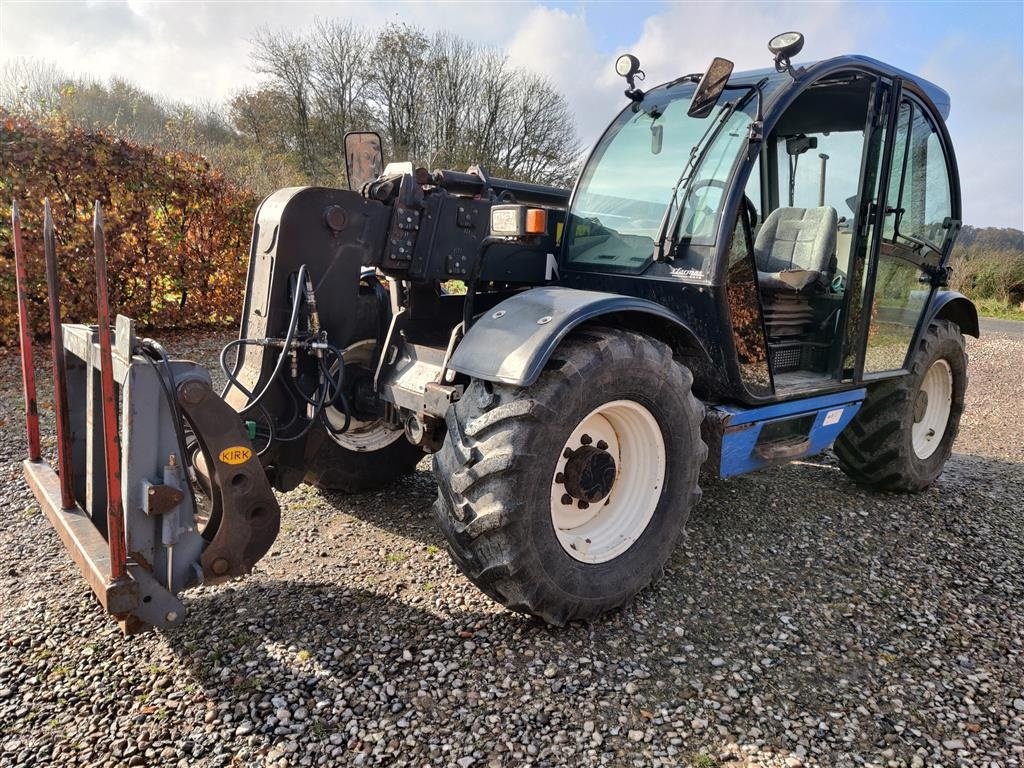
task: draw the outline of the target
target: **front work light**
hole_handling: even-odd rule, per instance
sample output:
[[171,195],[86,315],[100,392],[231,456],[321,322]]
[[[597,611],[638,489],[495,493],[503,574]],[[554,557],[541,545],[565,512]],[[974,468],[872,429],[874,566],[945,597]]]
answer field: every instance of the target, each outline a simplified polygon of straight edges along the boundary
[[635,75],[640,70],[640,63],[638,58],[630,54],[622,54],[616,61],[615,66],[615,70],[618,75],[625,78],[629,78]]
[[777,35],[769,41],[768,48],[775,58],[775,67],[778,72],[791,71],[790,59],[802,50],[804,43],[804,36],[798,32],[792,31]]

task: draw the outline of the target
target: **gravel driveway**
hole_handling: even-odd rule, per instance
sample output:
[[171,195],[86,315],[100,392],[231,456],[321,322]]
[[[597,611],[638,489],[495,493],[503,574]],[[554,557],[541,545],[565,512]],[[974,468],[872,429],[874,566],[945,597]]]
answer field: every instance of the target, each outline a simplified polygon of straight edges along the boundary
[[[180,630],[125,639],[99,609],[21,480],[23,446],[17,356],[0,350],[0,765],[206,766],[250,765],[571,766],[1021,766],[1024,762],[1024,394],[1024,339],[995,336],[969,342],[971,386],[958,449],[937,486],[918,496],[865,493],[847,481],[829,456],[708,486],[664,578],[626,610],[593,624],[553,630],[499,608],[459,577],[429,519],[434,490],[426,461],[415,476],[385,492],[346,497],[301,489],[283,496],[283,530],[273,551],[243,582],[187,593],[188,624]],[[170,349],[212,363],[217,338],[180,335],[168,339]]]

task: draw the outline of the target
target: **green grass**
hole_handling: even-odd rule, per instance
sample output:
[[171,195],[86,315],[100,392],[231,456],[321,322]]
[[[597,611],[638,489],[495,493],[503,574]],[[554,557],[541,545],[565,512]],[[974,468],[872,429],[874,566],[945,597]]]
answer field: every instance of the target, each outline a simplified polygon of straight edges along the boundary
[[1024,309],[1012,306],[997,299],[991,298],[979,299],[975,302],[980,316],[992,318],[1011,320],[1024,321]]
[[717,759],[704,752],[691,756],[691,764],[692,768],[719,768],[720,764]]

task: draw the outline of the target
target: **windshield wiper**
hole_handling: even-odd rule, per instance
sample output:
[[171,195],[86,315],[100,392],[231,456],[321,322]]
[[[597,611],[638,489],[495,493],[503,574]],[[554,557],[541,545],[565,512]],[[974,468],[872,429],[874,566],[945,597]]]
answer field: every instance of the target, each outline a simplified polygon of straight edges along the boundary
[[[764,78],[754,85],[726,85],[724,90],[748,90],[747,94],[736,101],[723,104],[714,120],[710,124],[704,134],[691,150],[687,165],[677,182],[661,223],[654,256],[656,261],[664,261],[666,254],[666,242],[675,243],[681,219],[682,206],[679,206],[679,214],[672,221],[672,214],[679,199],[679,188],[683,188],[682,202],[685,202],[690,190],[693,172],[701,166],[708,151],[736,109],[744,109],[752,98],[757,97],[757,110],[756,117],[751,126],[757,125],[757,132],[749,131],[748,138],[751,142],[760,140],[760,124],[762,120],[762,89],[768,79]],[[673,222],[671,239],[668,237],[670,220]]]
[[720,129],[732,114],[736,107],[732,102],[727,102],[719,108],[719,112],[715,119],[709,122],[708,128],[691,149],[687,163],[675,185],[658,230],[658,236],[655,242],[654,259],[662,262],[665,258],[665,245],[673,212],[678,204],[680,187],[688,191],[693,173],[703,160],[712,139],[718,135]]

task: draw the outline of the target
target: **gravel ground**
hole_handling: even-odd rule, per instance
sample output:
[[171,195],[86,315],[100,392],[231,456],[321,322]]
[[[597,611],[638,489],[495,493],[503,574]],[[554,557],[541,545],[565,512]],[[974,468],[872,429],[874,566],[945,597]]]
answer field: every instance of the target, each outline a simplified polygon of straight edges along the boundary
[[[434,486],[425,461],[416,475],[385,492],[345,497],[301,489],[283,496],[283,528],[277,544],[251,577],[232,585],[189,592],[187,625],[178,631],[125,638],[101,613],[20,478],[22,439],[16,355],[0,354],[0,765],[206,766],[404,765],[427,766],[600,765],[621,766],[1021,766],[1024,760],[1024,427],[1020,404],[1024,338],[994,337],[969,342],[972,382],[958,450],[935,488],[916,496],[865,493],[847,481],[829,456],[708,486],[664,578],[626,610],[595,623],[555,630],[501,609],[464,582],[451,564],[429,519]],[[169,348],[211,363],[218,339],[180,335],[169,339]]]

